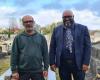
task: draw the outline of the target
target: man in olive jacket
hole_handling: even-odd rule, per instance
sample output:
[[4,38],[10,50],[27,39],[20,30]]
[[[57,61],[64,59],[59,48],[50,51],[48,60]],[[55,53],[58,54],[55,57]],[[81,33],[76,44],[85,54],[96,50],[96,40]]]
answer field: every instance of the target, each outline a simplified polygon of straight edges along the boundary
[[25,31],[16,36],[13,42],[11,57],[11,65],[12,75],[12,79],[23,80],[44,80],[44,76],[47,76],[48,74],[49,61],[48,58],[49,60],[48,55],[48,50],[47,43],[45,37],[34,30],[34,24],[35,24],[34,20],[32,16],[26,15],[28,16],[24,16],[22,19],[23,25],[25,29]]

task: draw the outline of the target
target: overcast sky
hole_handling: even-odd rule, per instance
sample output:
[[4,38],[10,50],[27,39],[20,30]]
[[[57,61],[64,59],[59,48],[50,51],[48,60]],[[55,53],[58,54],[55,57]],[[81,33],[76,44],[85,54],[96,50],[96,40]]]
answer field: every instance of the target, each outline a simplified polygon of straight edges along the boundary
[[28,15],[28,14],[33,16],[37,24],[41,25],[42,26],[46,26],[44,25],[51,24],[53,22],[61,21],[62,19],[62,15],[63,11],[67,9],[70,10],[70,9],[74,12],[75,18],[75,22],[77,22],[88,26],[89,29],[100,29],[100,7],[99,9],[100,0],[90,0],[92,1],[88,0],[0,0],[0,26],[2,25],[6,27],[7,26],[9,25],[9,18],[12,18],[13,17],[17,19],[17,20],[21,18],[22,16],[27,15]]

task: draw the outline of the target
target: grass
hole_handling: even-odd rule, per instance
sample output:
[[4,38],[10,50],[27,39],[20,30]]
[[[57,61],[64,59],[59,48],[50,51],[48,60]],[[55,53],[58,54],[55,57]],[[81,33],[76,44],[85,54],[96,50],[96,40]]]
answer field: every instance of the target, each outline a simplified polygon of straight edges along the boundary
[[10,58],[11,57],[7,56],[1,59],[0,60],[0,75],[4,73],[10,66]]

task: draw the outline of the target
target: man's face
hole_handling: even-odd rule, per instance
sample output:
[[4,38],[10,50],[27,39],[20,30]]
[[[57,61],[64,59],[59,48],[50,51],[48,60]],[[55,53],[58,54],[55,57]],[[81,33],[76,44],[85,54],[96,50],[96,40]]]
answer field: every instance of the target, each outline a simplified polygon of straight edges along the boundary
[[23,24],[24,26],[26,31],[29,32],[33,31],[34,21],[32,17],[30,16],[25,16],[24,18],[23,16],[22,22],[23,20]]
[[64,13],[62,19],[63,17],[63,22],[65,26],[71,26],[74,22],[74,18],[73,14],[69,13],[70,12],[66,12]]

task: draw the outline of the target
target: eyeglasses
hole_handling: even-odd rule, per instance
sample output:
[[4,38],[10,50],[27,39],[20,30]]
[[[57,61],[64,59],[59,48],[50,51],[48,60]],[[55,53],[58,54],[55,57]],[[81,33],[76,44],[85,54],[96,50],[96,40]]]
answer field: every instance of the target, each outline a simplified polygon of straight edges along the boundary
[[32,20],[28,20],[30,21],[23,21],[23,23],[33,23],[35,21]]
[[72,18],[74,16],[64,16],[61,18]]

